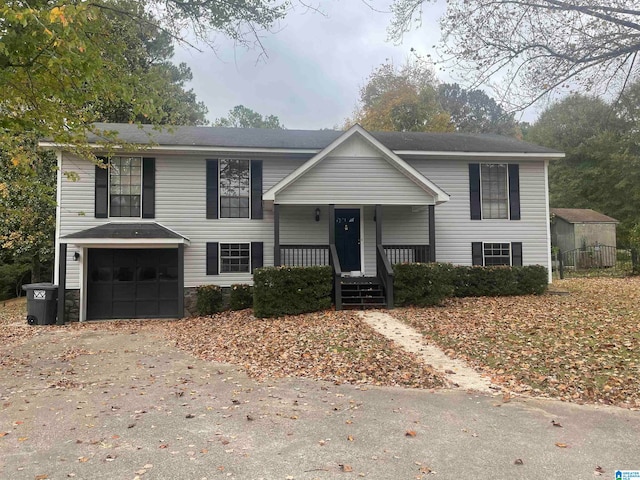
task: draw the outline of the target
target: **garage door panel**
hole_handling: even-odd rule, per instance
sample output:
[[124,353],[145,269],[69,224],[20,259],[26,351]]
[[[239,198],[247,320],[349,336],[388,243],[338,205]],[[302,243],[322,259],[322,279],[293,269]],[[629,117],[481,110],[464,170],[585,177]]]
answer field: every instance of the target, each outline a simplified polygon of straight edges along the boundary
[[87,315],[89,319],[174,317],[178,315],[178,295],[181,290],[178,283],[178,249],[89,249],[88,266],[88,294]]

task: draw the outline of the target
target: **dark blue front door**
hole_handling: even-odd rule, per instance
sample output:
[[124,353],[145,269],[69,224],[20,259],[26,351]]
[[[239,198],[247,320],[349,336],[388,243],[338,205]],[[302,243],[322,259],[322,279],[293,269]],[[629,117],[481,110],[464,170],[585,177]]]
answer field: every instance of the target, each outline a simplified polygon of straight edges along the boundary
[[360,244],[360,209],[335,209],[335,243],[342,271],[345,272],[361,270]]

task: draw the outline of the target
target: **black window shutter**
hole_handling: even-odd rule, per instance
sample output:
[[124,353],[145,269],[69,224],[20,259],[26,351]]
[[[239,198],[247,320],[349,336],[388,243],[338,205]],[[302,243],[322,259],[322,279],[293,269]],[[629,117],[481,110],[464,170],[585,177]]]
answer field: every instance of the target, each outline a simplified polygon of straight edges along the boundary
[[480,180],[480,164],[469,164],[469,182],[470,200],[471,220],[481,220],[481,203]]
[[252,274],[255,269],[263,267],[263,242],[251,242],[251,270]]
[[142,218],[155,218],[155,158],[143,158],[142,187]]
[[519,164],[508,164],[509,188],[510,217],[511,220],[521,220],[520,203],[519,174]]
[[207,160],[206,167],[206,219],[218,219],[218,197],[219,181],[218,160]]
[[522,242],[512,242],[511,245],[512,262],[512,266],[523,266],[522,247]]
[[95,167],[95,199],[94,212],[96,218],[108,218],[108,189],[109,177],[108,160],[104,158],[99,158],[108,168],[103,168],[97,165]]
[[477,266],[483,266],[483,246],[482,242],[472,242],[472,265]]
[[263,167],[262,160],[251,160],[250,164],[251,172],[251,219],[263,219],[263,204],[262,200],[263,180]]
[[206,275],[219,275],[219,262],[218,253],[219,251],[218,246],[218,242],[208,242],[206,245]]

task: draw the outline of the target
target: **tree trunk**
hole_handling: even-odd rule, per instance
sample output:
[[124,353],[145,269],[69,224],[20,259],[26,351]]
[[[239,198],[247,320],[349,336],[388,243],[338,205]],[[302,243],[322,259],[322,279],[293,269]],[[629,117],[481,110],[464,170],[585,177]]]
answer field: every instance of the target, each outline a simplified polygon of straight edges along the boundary
[[33,283],[37,283],[41,281],[41,266],[40,262],[39,257],[38,255],[34,255],[32,258],[31,267],[31,282]]

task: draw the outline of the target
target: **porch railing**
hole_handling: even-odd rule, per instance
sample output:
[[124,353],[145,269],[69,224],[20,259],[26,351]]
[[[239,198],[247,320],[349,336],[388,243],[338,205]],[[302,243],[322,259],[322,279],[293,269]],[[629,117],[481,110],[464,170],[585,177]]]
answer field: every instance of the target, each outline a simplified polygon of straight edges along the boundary
[[334,285],[334,292],[335,310],[342,310],[341,278],[342,274],[341,268],[337,251],[335,244],[330,244],[328,248],[329,249],[330,263],[333,269]]
[[330,254],[328,245],[280,245],[280,260],[282,265],[307,267],[308,266],[322,266],[330,264]]
[[429,245],[383,245],[382,247],[386,256],[391,264],[404,263],[427,263],[431,261]]
[[376,263],[377,275],[384,288],[386,297],[387,308],[392,309],[394,306],[394,293],[393,288],[394,274],[391,263],[383,246],[378,243],[376,250]]

